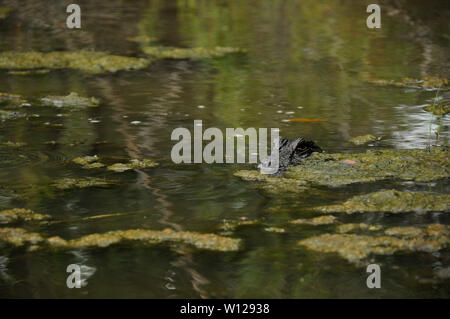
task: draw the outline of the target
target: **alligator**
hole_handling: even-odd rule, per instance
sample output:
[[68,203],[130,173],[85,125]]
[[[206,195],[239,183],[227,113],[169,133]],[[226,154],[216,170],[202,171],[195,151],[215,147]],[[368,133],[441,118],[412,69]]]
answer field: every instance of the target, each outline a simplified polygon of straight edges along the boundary
[[[296,166],[301,164],[302,160],[308,157],[315,152],[323,152],[321,148],[316,144],[312,141],[308,141],[301,137],[294,140],[290,140],[279,136],[279,168],[277,172],[271,175],[277,176],[281,176],[284,171],[288,168],[292,166]],[[257,167],[261,170],[268,167],[272,167],[271,162],[271,156],[266,158],[261,160],[261,161]]]

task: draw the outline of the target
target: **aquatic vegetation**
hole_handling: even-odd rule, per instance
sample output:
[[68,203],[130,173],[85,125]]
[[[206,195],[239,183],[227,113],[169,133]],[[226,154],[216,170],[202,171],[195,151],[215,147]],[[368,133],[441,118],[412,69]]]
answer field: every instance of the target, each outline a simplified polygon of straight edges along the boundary
[[251,181],[264,182],[256,185],[269,193],[290,192],[303,192],[308,188],[304,187],[307,183],[304,181],[293,179],[281,177],[272,177],[267,174],[263,174],[256,170],[240,170],[233,175],[247,181]]
[[143,52],[148,55],[152,56],[159,59],[204,59],[223,56],[227,54],[239,52],[246,52],[243,50],[238,48],[224,47],[202,48],[204,47],[190,48],[180,48],[160,46],[149,46],[143,48]]
[[435,104],[431,104],[424,107],[423,108],[425,111],[433,113],[435,115],[444,115],[450,112],[450,101],[440,101],[442,102],[438,102]]
[[20,228],[0,228],[0,241],[8,243],[14,246],[18,247],[22,246],[26,244],[31,244],[35,245],[43,241],[44,239],[40,234],[36,233],[29,232],[24,229]]
[[77,188],[98,187],[108,187],[112,185],[116,184],[116,182],[104,179],[98,178],[89,177],[85,178],[81,178],[79,179],[71,178],[64,178],[56,181],[53,185],[56,188],[61,190],[65,190]]
[[80,96],[78,93],[72,92],[66,96],[48,96],[41,99],[42,105],[47,105],[59,107],[81,108],[88,107],[95,107],[99,106],[100,102],[98,99],[92,97],[90,98]]
[[51,217],[48,215],[35,213],[28,209],[13,208],[15,209],[3,210],[5,211],[0,211],[0,224],[3,224],[15,222],[20,220],[27,221],[39,221],[48,219]]
[[448,149],[444,147],[435,147],[430,149],[380,150],[369,150],[365,153],[342,154],[338,153],[330,154],[314,152],[310,157],[303,159],[301,164],[290,168],[285,172],[283,177],[274,177],[254,171],[244,170],[238,171],[234,175],[248,181],[255,181],[262,182],[260,187],[270,192],[280,192],[284,191],[301,192],[312,186],[325,186],[336,187],[356,183],[366,183],[389,179],[408,180],[419,182],[427,182],[450,177],[449,165],[450,161],[450,155]]
[[371,231],[376,231],[382,229],[382,226],[378,225],[371,225],[363,223],[348,223],[350,224],[346,224],[338,225],[337,230],[337,232],[342,233],[348,233],[350,232],[363,230],[364,231],[368,230]]
[[231,220],[225,219],[219,228],[224,231],[233,231],[237,228],[241,226],[256,225],[261,224],[261,221],[259,220]]
[[[308,158],[303,161],[301,165],[289,168],[284,177],[310,183],[314,185],[329,186],[341,186],[356,183],[365,183],[388,179],[410,180],[420,182],[426,182],[446,178],[450,176],[449,168],[450,158],[448,149],[444,147],[437,147],[429,149],[381,150],[370,150],[365,153],[343,154],[335,153],[337,154],[314,153]],[[349,160],[356,163],[353,165],[348,165]]]
[[449,80],[445,78],[438,76],[427,76],[421,79],[407,78],[403,78],[399,81],[389,80],[372,80],[368,82],[381,85],[388,85],[402,87],[415,87],[427,89],[440,89],[446,90],[450,89]]
[[201,249],[220,251],[235,251],[239,249],[240,239],[236,239],[210,234],[202,234],[193,232],[181,231],[175,231],[170,229],[166,229],[161,231],[135,229],[133,230],[120,230],[99,234],[92,234],[84,236],[80,238],[67,241],[59,237],[52,237],[47,239],[46,243],[54,248],[70,248],[93,247],[107,247],[114,244],[131,241],[149,244],[153,244],[167,242],[189,244]]
[[[155,244],[167,242],[172,243],[176,243],[189,244],[197,248],[202,249],[218,251],[235,251],[239,250],[241,240],[212,234],[204,234],[186,231],[175,231],[170,229],[166,229],[161,231],[138,229],[122,230],[111,231],[106,233],[86,235],[72,240],[66,240],[58,236],[46,238],[37,233],[32,233],[20,228],[0,228],[0,240],[11,244],[15,246],[22,246],[26,244],[30,244],[34,245],[33,250],[46,247],[55,248],[62,248],[66,249],[75,248],[99,247],[103,248],[117,243],[136,242],[146,244]],[[40,243],[42,246],[35,246]]]
[[109,55],[103,52],[85,51],[76,51],[66,52],[57,51],[48,53],[38,52],[0,52],[0,69],[17,70],[48,69],[73,69],[92,74],[97,74],[113,72],[124,70],[133,70],[145,68],[150,64],[150,60],[138,58],[113,55]]
[[263,229],[267,232],[280,233],[285,233],[286,230],[284,228],[274,227],[268,227]]
[[158,166],[158,163],[157,163],[152,160],[148,159],[141,159],[143,160],[136,159],[132,159],[127,163],[117,163],[107,167],[107,171],[108,170],[116,172],[122,172],[133,169],[139,169],[153,167]]
[[196,248],[219,251],[234,251],[239,250],[240,240],[226,237],[219,236],[214,234],[203,234],[185,231],[176,231],[169,229],[161,231],[134,229],[136,230],[123,230],[113,231],[102,234],[93,234],[69,241],[68,244],[71,247],[105,247],[123,241],[136,241],[146,243],[156,243],[169,242],[189,244],[195,246]]
[[43,69],[39,69],[37,70],[19,71],[9,71],[8,74],[11,75],[21,76],[32,75],[39,75],[46,74],[50,72],[50,70]]
[[325,215],[327,216],[322,216],[309,219],[297,219],[290,222],[292,224],[298,224],[317,225],[324,225],[333,224],[337,222],[337,218],[335,216],[329,215]]
[[328,213],[345,213],[349,214],[354,213],[377,212],[387,212],[396,213],[417,212],[446,211],[450,210],[450,195],[442,194],[433,194],[417,192],[406,192],[394,190],[383,190],[376,192],[353,197],[341,204],[316,207],[315,210]]
[[19,148],[27,145],[27,143],[21,142],[15,142],[9,141],[7,142],[1,143],[0,145],[13,148]]
[[376,141],[378,138],[375,136],[371,134],[367,134],[367,135],[360,136],[352,138],[349,140],[347,141],[356,145],[360,145],[365,144],[369,142]]
[[73,162],[77,164],[82,165],[82,168],[87,169],[92,169],[101,168],[105,166],[105,165],[99,162],[97,162],[99,159],[100,158],[96,155],[92,156],[89,156],[79,157],[72,160]]
[[371,254],[386,255],[390,255],[397,252],[412,252],[416,251],[433,252],[449,246],[450,242],[450,226],[437,224],[433,225],[429,225],[423,228],[419,228],[411,238],[411,229],[404,231],[398,230],[403,227],[397,227],[396,236],[383,235],[381,236],[375,236],[348,234],[325,234],[301,240],[298,245],[306,247],[311,250],[324,253],[337,253],[342,257],[351,262],[358,264],[362,259],[366,258]]
[[105,167],[106,165],[102,163],[98,162],[94,162],[94,163],[87,164],[82,166],[83,169],[97,169]]

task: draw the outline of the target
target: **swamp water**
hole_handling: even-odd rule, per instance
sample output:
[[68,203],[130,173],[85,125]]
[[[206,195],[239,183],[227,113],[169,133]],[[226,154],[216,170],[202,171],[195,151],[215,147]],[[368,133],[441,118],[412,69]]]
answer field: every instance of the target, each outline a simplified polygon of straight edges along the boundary
[[[33,0],[25,4],[0,0],[0,37],[0,93],[0,297],[80,298],[235,298],[450,297],[448,143],[450,135],[448,119],[424,110],[427,105],[449,101],[449,11],[441,1],[398,1],[399,7],[382,1],[382,29],[370,30],[365,26],[367,3],[303,1],[77,1],[82,9],[82,29],[69,31],[65,26],[65,3]],[[194,119],[201,119],[205,127],[279,127],[281,136],[292,139],[301,136],[314,141],[330,155],[317,155],[303,168],[291,170],[283,180],[266,182],[255,174],[253,165],[207,164],[175,165],[171,160],[171,132],[178,127],[192,128]],[[381,265],[381,289],[366,288],[366,267],[370,262]],[[81,264],[83,289],[67,289],[68,264]],[[327,173],[349,172],[355,173],[359,180],[326,178]],[[431,147],[433,151],[416,153],[407,151],[397,156],[395,150]],[[326,163],[322,171],[314,171],[317,160]],[[381,156],[379,161],[371,162],[371,156]],[[386,152],[395,159],[381,157]]]

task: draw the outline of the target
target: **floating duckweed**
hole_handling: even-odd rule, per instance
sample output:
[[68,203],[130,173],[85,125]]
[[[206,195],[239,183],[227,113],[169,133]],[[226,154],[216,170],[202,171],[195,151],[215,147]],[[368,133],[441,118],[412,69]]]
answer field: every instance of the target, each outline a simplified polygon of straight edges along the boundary
[[375,136],[371,134],[367,134],[367,135],[360,136],[349,139],[348,142],[352,143],[356,145],[361,145],[369,142],[376,141],[378,138]]
[[181,231],[175,231],[170,229],[166,229],[162,231],[158,231],[135,229],[137,230],[123,230],[113,231],[102,234],[93,234],[81,237],[81,238],[72,240],[68,242],[68,247],[105,247],[124,241],[137,241],[147,243],[155,243],[170,242],[190,244],[198,248],[203,249],[221,251],[235,251],[239,249],[240,244],[240,240],[216,235],[214,234],[201,234],[193,232]]
[[105,167],[105,164],[99,162],[96,162],[88,164],[82,166],[83,169],[96,169]]
[[8,210],[0,211],[0,223],[9,223],[14,222],[19,220],[30,221],[34,220],[37,221],[48,219],[51,217],[49,215],[39,214],[27,209],[23,209],[15,208]]
[[450,112],[450,101],[443,101],[436,104],[428,105],[422,109],[428,112],[432,112],[435,115],[444,115]]
[[389,85],[401,87],[418,87],[426,89],[449,89],[449,80],[438,76],[427,76],[421,79],[407,78],[403,78],[399,81],[379,80],[373,80],[368,82],[380,85]]
[[15,148],[19,148],[27,145],[27,143],[21,142],[15,142],[10,141],[6,142],[0,144],[7,147]]
[[133,169],[147,168],[152,167],[158,166],[158,163],[154,162],[153,160],[147,159],[141,159],[143,160],[136,159],[132,159],[127,163],[117,163],[107,167],[108,170],[116,172],[122,172]]
[[[370,150],[365,153],[343,154],[338,153],[334,154],[314,153],[308,158],[303,161],[301,165],[292,167],[285,173],[285,177],[318,185],[329,186],[341,186],[356,183],[365,183],[388,179],[414,180],[420,182],[425,182],[449,177],[450,154],[447,147],[436,147],[429,149],[381,150]],[[345,160],[355,162],[355,165],[346,165]]]
[[404,237],[433,237],[450,236],[450,226],[439,224],[431,224],[433,225],[428,225],[424,228],[413,227],[411,226],[394,227],[386,229],[385,232],[386,235]]
[[238,48],[224,47],[202,48],[204,47],[190,48],[181,48],[158,46],[151,46],[143,48],[144,53],[160,59],[203,59],[215,57],[219,57],[223,56],[227,54],[239,52],[244,52],[244,50]]
[[0,228],[0,240],[8,243],[18,247],[26,244],[30,244],[34,245],[39,243],[44,240],[41,234],[28,232],[24,229],[20,228]]
[[97,107],[100,102],[98,99],[92,97],[90,98],[80,96],[78,93],[72,92],[66,96],[48,96],[40,100],[45,105],[49,105],[59,107],[76,107],[80,108],[89,107]]
[[258,220],[226,220],[226,218],[220,226],[220,229],[226,231],[233,231],[237,228],[241,226],[256,225],[262,223]]
[[371,225],[363,223],[348,223],[350,224],[345,224],[339,225],[336,230],[340,233],[346,233],[355,231],[360,230],[367,230],[374,231],[379,230],[383,227],[379,225]]
[[130,57],[111,55],[102,52],[84,51],[62,52],[55,52],[44,53],[40,52],[4,52],[0,53],[0,69],[19,70],[42,69],[73,69],[92,74],[96,74],[112,72],[123,70],[141,69],[146,67],[150,64],[150,60]]
[[50,70],[43,69],[39,69],[37,70],[19,71],[9,71],[8,74],[11,75],[21,76],[32,75],[39,75],[46,74],[50,72]]
[[268,227],[264,229],[264,230],[268,232],[281,233],[285,233],[285,229],[284,228],[274,227]]
[[89,178],[82,178],[78,179],[70,178],[65,178],[57,181],[52,185],[58,189],[63,190],[71,189],[76,188],[99,187],[107,187],[112,185],[116,183],[115,182],[99,178],[87,177]]
[[90,156],[78,157],[74,159],[73,160],[74,163],[81,165],[86,165],[99,160],[99,157],[96,155],[92,156]]
[[273,177],[269,175],[260,173],[259,171],[253,170],[255,171],[247,170],[242,170],[235,173],[234,176],[239,177],[244,180],[248,181],[252,181],[265,182],[257,186],[270,193],[289,192],[304,192],[307,188],[301,186],[308,184],[304,181],[295,179],[280,177]]
[[[388,236],[389,235],[379,236],[373,236],[349,234],[325,234],[300,241],[298,244],[312,250],[325,253],[337,253],[350,262],[358,263],[371,254],[389,255],[399,251],[416,251],[433,252],[449,246],[450,242],[450,227],[443,225],[429,225],[420,231],[415,233],[420,236],[410,237],[412,233],[410,228],[406,231],[397,230],[396,234],[401,237]],[[407,237],[402,237],[405,233]]]
[[[40,234],[28,232],[24,229],[20,228],[0,228],[0,240],[11,244],[15,246],[22,246],[27,243],[31,245],[44,244],[48,247],[66,249],[70,248],[105,247],[118,243],[131,241],[149,244],[168,242],[189,244],[201,249],[220,251],[235,251],[239,250],[241,240],[212,234],[203,234],[185,231],[176,231],[169,229],[158,231],[137,229],[131,230],[120,230],[99,234],[92,234],[71,240],[65,240],[57,236],[50,237],[45,239]],[[43,246],[33,246],[33,250],[45,247]]]
[[382,190],[377,192],[356,196],[351,198],[342,204],[316,207],[315,210],[328,213],[345,213],[349,214],[353,213],[376,212],[385,212],[398,213],[415,212],[448,211],[450,208],[450,195],[432,194],[417,192],[406,192],[394,190]]
[[58,236],[54,236],[46,239],[47,244],[55,248],[66,247],[70,244],[67,241],[63,239]]
[[332,224],[337,222],[337,218],[331,215],[326,215],[328,216],[322,216],[314,218],[308,219],[297,219],[290,222],[290,223],[295,224],[299,224],[318,225],[323,225]]

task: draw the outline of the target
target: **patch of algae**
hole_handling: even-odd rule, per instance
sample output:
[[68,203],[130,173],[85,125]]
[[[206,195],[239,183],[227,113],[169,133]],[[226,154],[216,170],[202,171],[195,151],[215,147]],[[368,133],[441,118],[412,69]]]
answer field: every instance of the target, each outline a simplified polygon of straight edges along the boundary
[[7,142],[1,143],[0,145],[13,148],[19,148],[27,145],[27,143],[21,142],[15,142],[9,141]]
[[371,225],[363,223],[351,223],[347,224],[343,224],[338,226],[337,228],[337,232],[342,233],[347,233],[355,231],[367,230],[372,231],[376,231],[382,229],[382,226],[378,225]]
[[337,222],[337,218],[335,216],[329,215],[325,215],[327,216],[322,216],[314,218],[308,219],[297,219],[290,222],[292,224],[298,224],[317,225],[324,225],[333,224]]
[[280,233],[284,233],[287,231],[283,228],[275,227],[268,227],[264,229],[267,232]]
[[27,221],[39,221],[49,219],[50,217],[49,215],[39,214],[27,209],[13,208],[15,209],[3,210],[5,211],[0,211],[0,224],[3,224],[15,222],[20,220]]
[[79,157],[72,160],[73,162],[82,166],[82,168],[86,169],[90,169],[101,168],[105,166],[105,165],[99,162],[97,162],[99,159],[100,158],[96,155],[92,156],[89,156]]
[[[396,236],[385,235],[379,236],[375,236],[348,234],[325,234],[301,240],[298,245],[306,247],[311,250],[324,253],[338,253],[340,256],[353,263],[360,263],[362,259],[367,258],[370,254],[389,255],[399,252],[415,252],[419,251],[428,252],[434,252],[449,246],[450,242],[450,226],[437,224],[419,228],[416,232],[409,229],[405,231],[400,229],[403,227],[396,227]],[[386,233],[392,233],[389,228]]]
[[62,52],[58,51],[45,53],[41,52],[9,52],[0,52],[0,69],[17,70],[48,69],[73,69],[92,74],[97,74],[113,72],[124,70],[130,70],[141,69],[146,67],[152,62],[148,59],[110,55],[102,52],[86,51],[80,51]]
[[95,107],[99,106],[100,102],[99,100],[93,97],[87,98],[89,97],[81,97],[78,93],[72,92],[66,96],[48,96],[41,99],[42,105],[47,105],[59,107],[69,107],[74,108]]
[[246,52],[243,50],[238,48],[226,47],[218,47],[206,48],[202,47],[190,48],[180,48],[160,46],[149,46],[143,48],[143,52],[148,55],[152,56],[159,59],[204,59],[223,56],[227,54],[239,52]]
[[224,219],[222,224],[220,225],[219,229],[223,230],[224,231],[233,231],[237,228],[241,226],[256,225],[261,224],[261,221],[257,220],[232,220]]
[[446,90],[450,89],[450,84],[448,79],[437,76],[427,76],[421,79],[407,78],[403,78],[399,81],[387,80],[372,80],[368,82],[381,85],[390,85],[400,87],[418,87],[426,89],[439,89]]
[[450,101],[443,101],[436,104],[426,105],[428,106],[423,107],[423,110],[433,113],[435,115],[444,115],[450,112]]
[[341,204],[316,207],[315,210],[326,213],[345,213],[349,214],[354,213],[377,212],[387,212],[396,213],[417,212],[446,211],[450,210],[450,195],[442,194],[432,194],[417,192],[406,192],[394,190],[383,190],[376,192],[353,197]]
[[107,171],[108,170],[116,172],[122,172],[133,169],[137,169],[153,167],[158,166],[158,163],[154,162],[153,160],[147,159],[141,159],[143,160],[136,159],[132,159],[127,163],[117,163],[107,167]]
[[24,229],[20,228],[0,228],[0,241],[8,243],[14,246],[18,247],[22,246],[26,244],[30,244],[35,245],[45,240],[40,234],[36,233],[29,232]]
[[307,182],[295,179],[288,178],[282,177],[273,177],[267,174],[263,174],[256,170],[253,171],[249,170],[241,170],[233,174],[234,176],[239,177],[244,180],[248,181],[252,181],[263,182],[257,186],[266,191],[270,193],[289,192],[302,192],[308,189],[304,187],[307,183]]
[[120,230],[99,234],[92,234],[84,236],[80,238],[67,241],[59,237],[51,237],[46,240],[47,244],[55,248],[72,248],[95,247],[107,247],[114,244],[130,241],[134,241],[153,244],[158,243],[168,242],[189,244],[201,249],[220,251],[235,251],[239,250],[240,244],[240,239],[237,239],[210,234],[203,234],[185,231],[175,231],[170,229],[166,229],[161,231],[136,229],[132,230]]
[[[335,153],[337,154],[314,153],[308,158],[303,161],[301,165],[289,168],[283,177],[317,185],[334,187],[357,183],[365,183],[388,179],[410,180],[420,182],[426,182],[450,177],[449,167],[450,161],[450,156],[448,148],[444,147],[435,147],[430,149],[380,150],[369,150],[365,153],[343,154]],[[350,161],[354,165],[348,165]]]
[[94,156],[90,156],[78,157],[72,160],[75,163],[81,165],[86,165],[99,160],[99,157],[96,155],[92,155]]
[[56,181],[53,185],[56,188],[61,190],[65,190],[77,188],[98,187],[108,187],[117,183],[105,179],[89,177],[87,178],[82,178],[78,179],[70,178],[64,178]]
[[21,76],[34,75],[39,75],[46,74],[50,72],[50,70],[43,69],[39,69],[37,70],[19,71],[9,71],[8,74],[11,75]]
[[371,134],[367,134],[367,135],[360,136],[349,139],[348,142],[352,143],[356,145],[362,145],[369,142],[376,141],[378,138],[375,136]]

